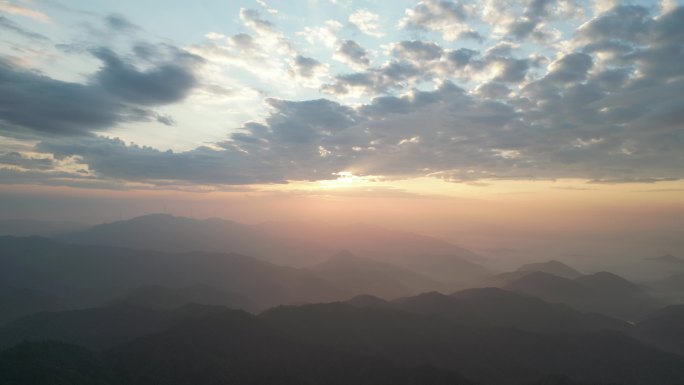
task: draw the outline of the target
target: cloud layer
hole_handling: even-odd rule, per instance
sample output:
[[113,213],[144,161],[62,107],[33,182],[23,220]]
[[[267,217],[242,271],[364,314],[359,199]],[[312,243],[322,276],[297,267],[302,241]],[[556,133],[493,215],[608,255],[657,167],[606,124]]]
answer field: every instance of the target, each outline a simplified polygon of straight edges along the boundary
[[[342,24],[331,20],[323,27],[312,26],[302,35],[313,46],[322,41],[328,56],[298,44],[255,10],[242,9],[238,17],[247,30],[230,36],[214,34],[202,43],[182,48],[165,43],[137,44],[128,51],[113,47],[89,47],[86,54],[100,65],[82,82],[60,80],[17,64],[8,58],[0,59],[0,136],[34,140],[37,157],[0,147],[0,163],[6,183],[28,180],[53,183],[64,178],[148,183],[153,185],[182,184],[231,185],[331,179],[342,171],[388,179],[431,176],[457,182],[529,178],[578,178],[604,183],[670,180],[684,177],[684,7],[673,7],[663,14],[643,6],[619,5],[591,17],[574,1],[531,1],[523,6],[427,0],[407,9],[393,27],[409,36],[371,49],[361,42],[384,37],[389,28],[377,14],[365,9],[352,10],[347,18],[352,32],[364,36],[356,40],[342,35]],[[158,112],[157,107],[183,104],[197,91],[209,89],[206,68],[228,65],[267,79],[285,79],[295,85],[320,91],[320,97],[294,100],[283,97],[265,97],[266,114],[227,130],[225,139],[186,151],[163,151],[150,146],[132,144],[106,135],[108,130],[134,122],[175,123],[174,118]],[[134,36],[140,28],[117,15],[106,18],[109,27]],[[2,17],[0,25],[28,39],[46,39]],[[559,30],[563,19],[577,19],[577,27],[568,33]],[[486,22],[496,23],[489,29],[481,27]]]

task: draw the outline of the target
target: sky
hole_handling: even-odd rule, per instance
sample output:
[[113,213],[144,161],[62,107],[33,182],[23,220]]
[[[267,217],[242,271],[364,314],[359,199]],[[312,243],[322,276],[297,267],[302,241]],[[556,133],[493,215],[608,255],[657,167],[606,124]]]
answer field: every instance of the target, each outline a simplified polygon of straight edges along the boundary
[[96,223],[161,211],[196,217],[219,216],[246,222],[320,219],[339,223],[368,222],[440,236],[489,254],[646,255],[684,252],[684,7],[681,1],[532,0],[526,1],[375,1],[323,0],[289,1],[132,1],[0,0],[0,218],[29,218]]

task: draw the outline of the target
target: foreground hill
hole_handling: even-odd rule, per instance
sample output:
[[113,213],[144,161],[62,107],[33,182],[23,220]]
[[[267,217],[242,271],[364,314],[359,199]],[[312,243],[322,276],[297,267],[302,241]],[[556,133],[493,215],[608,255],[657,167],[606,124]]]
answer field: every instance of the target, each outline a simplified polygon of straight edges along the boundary
[[161,384],[172,385],[252,384],[257,385],[286,384],[346,384],[379,385],[390,383],[401,385],[472,385],[470,381],[455,372],[424,365],[419,367],[399,364],[386,359],[341,351],[330,346],[316,345],[292,339],[274,330],[254,316],[243,312],[221,309],[138,339],[104,352],[97,352],[62,342],[43,342],[23,343],[0,353],[0,385],[16,384],[135,385]]
[[272,327],[293,338],[320,345],[332,346],[347,352],[384,358],[407,365],[433,365],[443,369],[456,371],[477,382],[491,385],[524,383],[553,374],[564,374],[579,382],[631,384],[675,384],[684,380],[684,357],[663,352],[619,332],[606,330],[602,331],[566,333],[528,331],[506,327],[493,327],[485,325],[458,325],[444,317],[403,311],[395,308],[358,306],[347,304],[334,303],[330,304],[279,307],[263,313],[260,317]]
[[197,285],[208,285],[229,293],[242,296],[248,303],[244,306],[251,310],[263,309],[277,304],[299,302],[321,302],[347,297],[352,294],[343,292],[321,279],[306,271],[276,265],[238,254],[208,253],[203,252],[183,253],[170,253],[101,246],[84,246],[64,244],[42,238],[26,238],[0,237],[0,281],[9,285],[50,292],[72,301],[72,306],[96,305],[112,299],[141,286],[153,284],[171,287],[187,287]]
[[62,299],[48,293],[30,289],[0,285],[0,325],[19,318],[26,315],[44,311],[50,311],[62,309],[65,305]]
[[[314,304],[273,308],[257,316],[216,306],[190,305],[168,310],[125,305],[112,305],[102,308],[38,314],[0,328],[0,348],[24,341],[31,341],[0,353],[0,368],[13,367],[12,371],[0,372],[0,384],[35,383],[25,379],[52,379],[38,383],[165,384],[407,384],[485,384],[490,385],[555,384],[618,384],[629,385],[676,384],[684,382],[684,357],[657,349],[646,336],[641,342],[620,331],[634,332],[628,324],[497,289],[464,290],[451,296],[427,294],[390,302],[367,296],[344,303]],[[82,382],[58,381],[65,378],[82,378]],[[64,344],[76,344],[96,351],[90,351]],[[44,340],[56,340],[58,344],[44,344]]]
[[550,332],[571,332],[609,330],[629,330],[629,325],[625,322],[595,313],[582,313],[562,304],[549,303],[539,299],[496,288],[485,288],[464,290],[448,296],[440,293],[427,293],[412,297],[398,299],[392,302],[397,308],[413,312],[444,317],[459,324],[514,328],[524,330]]
[[660,310],[649,316],[637,325],[636,330],[637,335],[647,340],[656,342],[662,348],[682,354],[684,354],[684,305],[672,305]]
[[38,341],[53,340],[78,345],[92,349],[100,350],[107,349],[127,343],[144,336],[160,332],[195,318],[202,318],[214,313],[224,311],[222,307],[189,304],[178,308],[165,310],[137,306],[117,305],[86,309],[40,313],[23,318],[0,327],[0,347],[9,347],[24,341]]

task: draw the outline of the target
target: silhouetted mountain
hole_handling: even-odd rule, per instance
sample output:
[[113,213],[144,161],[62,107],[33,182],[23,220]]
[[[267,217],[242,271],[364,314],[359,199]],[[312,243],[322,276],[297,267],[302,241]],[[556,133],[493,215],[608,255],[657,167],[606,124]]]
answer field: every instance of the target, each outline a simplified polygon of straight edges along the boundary
[[59,310],[63,308],[65,304],[61,299],[53,295],[47,293],[34,290],[0,285],[0,325],[27,315],[39,312]]
[[657,257],[649,257],[645,258],[646,260],[651,261],[658,262],[666,264],[670,264],[675,265],[684,266],[684,258],[679,257],[669,254]]
[[415,367],[402,366],[382,359],[340,352],[330,347],[316,346],[284,338],[263,325],[255,318],[244,313],[223,310],[214,315],[187,322],[161,334],[145,337],[102,356],[77,346],[56,342],[23,343],[0,353],[0,385],[31,384],[56,384],[95,385],[116,384],[218,384],[303,384],[388,384],[411,385],[434,384],[467,385],[472,383],[456,373],[427,366]]
[[74,344],[98,350],[111,348],[134,340],[143,336],[159,332],[194,318],[201,318],[216,312],[225,311],[222,307],[199,305],[187,305],[173,310],[160,310],[143,307],[114,305],[98,308],[42,313],[28,316],[0,327],[0,347],[8,347],[23,341],[36,341],[51,340]]
[[483,288],[460,291],[449,296],[438,293],[426,293],[413,297],[400,299],[393,302],[401,309],[426,314],[438,315],[461,324],[514,328],[524,330],[551,332],[564,332],[595,331],[607,329],[616,330],[625,330],[630,327],[627,323],[598,314],[587,314],[579,312],[565,305],[559,304],[552,304],[536,298],[524,296],[513,292],[495,288]]
[[243,295],[228,292],[216,289],[207,285],[198,285],[182,288],[170,288],[157,285],[147,285],[137,289],[120,299],[115,300],[114,304],[120,305],[144,307],[155,309],[174,309],[190,303],[225,306],[230,308],[241,309],[249,309],[253,307]]
[[396,305],[391,302],[389,302],[381,298],[371,295],[360,295],[350,299],[345,302],[354,306],[367,307],[393,307]]
[[41,385],[45,384],[58,385],[114,385],[115,381],[112,374],[103,361],[97,354],[81,347],[57,342],[35,342],[33,343],[23,343],[4,351],[0,351],[0,385]]
[[130,248],[176,252],[197,251],[226,252],[242,254],[283,265],[301,266],[319,263],[336,250],[348,249],[358,255],[405,268],[439,281],[451,284],[468,283],[490,274],[485,268],[475,263],[480,257],[468,250],[433,237],[385,229],[381,227],[361,224],[345,226],[337,226],[320,223],[288,222],[284,223],[270,222],[255,226],[246,225],[222,219],[199,220],[163,214],[153,214],[96,226],[86,230],[62,236],[58,239],[72,243],[117,246],[124,245]]
[[[165,311],[140,307],[120,306],[36,315],[8,325],[0,333],[5,342],[49,339],[81,344],[98,350],[109,349],[101,355],[60,344],[25,344],[11,350],[12,354],[0,353],[0,368],[19,368],[10,374],[0,371],[0,382],[7,378],[45,378],[48,383],[81,384],[76,380],[59,382],[64,374],[96,384],[109,384],[112,377],[120,384],[302,384],[471,384],[458,373],[486,385],[562,383],[557,380],[566,376],[570,384],[595,384],[612,382],[629,385],[671,384],[684,381],[684,357],[664,352],[616,331],[546,332],[554,327],[527,327],[523,316],[505,319],[517,311],[530,313],[529,319],[539,317],[552,325],[562,325],[556,317],[564,315],[574,322],[594,322],[581,314],[570,309],[496,289],[479,289],[461,292],[451,296],[429,294],[391,303],[373,297],[362,306],[338,303],[277,307],[257,316],[216,306],[192,305]],[[477,314],[466,323],[458,319],[439,307],[454,303],[461,304],[462,311]],[[428,304],[420,311],[399,309],[409,302]],[[34,370],[45,377],[27,377],[24,367]],[[17,361],[15,351],[27,351],[31,354],[20,353],[22,360]]]
[[0,237],[0,281],[11,285],[52,292],[62,297],[75,299],[77,304],[94,306],[113,299],[140,286],[152,284],[173,287],[186,287],[200,284],[212,286],[220,290],[245,296],[253,310],[263,309],[280,303],[318,302],[351,297],[307,271],[278,266],[242,255],[198,252],[190,253],[168,253],[101,246],[84,246],[63,244],[42,238],[24,238]]
[[583,274],[569,266],[561,262],[554,260],[549,261],[537,263],[532,263],[523,265],[515,271],[522,272],[542,272],[566,278],[576,278],[582,276]]
[[386,229],[382,227],[368,224],[334,225],[322,222],[265,222],[257,227],[273,234],[294,238],[305,239],[314,239],[319,243],[335,250],[342,250],[347,249],[356,254],[382,261],[392,262],[394,258],[398,259],[409,258],[424,254],[443,255],[448,255],[474,261],[480,260],[482,258],[471,251],[437,238],[413,233]]
[[282,265],[303,265],[320,261],[334,251],[308,241],[288,238],[262,231],[255,227],[217,218],[202,220],[174,216],[167,214],[151,214],[127,220],[98,225],[88,229],[59,237],[60,240],[79,244],[117,246],[123,245],[131,248],[172,252],[185,252],[200,251],[243,254]]
[[546,273],[536,272],[524,276],[504,286],[504,288],[540,298],[550,302],[558,302],[567,304],[579,310],[591,312],[597,312],[628,320],[636,320],[651,312],[658,307],[658,303],[642,289],[636,285],[612,273],[602,272],[571,279],[560,277]]
[[491,274],[488,270],[477,263],[482,258],[468,250],[437,238],[412,233],[390,230],[378,226],[359,224],[341,226],[317,222],[269,222],[258,225],[259,229],[281,236],[303,239],[312,239],[329,248],[336,250],[349,250],[356,255],[387,263],[416,272],[435,280],[460,287],[476,281]]
[[581,301],[590,301],[595,294],[594,291],[587,287],[577,283],[571,279],[565,278],[542,272],[535,272],[523,275],[522,277],[507,284],[504,288],[515,291],[538,297],[551,302],[578,303]]
[[400,385],[439,384],[471,384],[457,373],[425,366],[417,367],[404,366],[380,358],[340,351],[332,347],[311,344],[287,338],[249,314],[235,311],[226,311],[216,315],[186,323],[166,332],[141,339],[129,345],[117,349],[109,355],[117,370],[129,385],[160,383],[168,385],[202,384],[251,384],[255,385],[288,384],[342,384],[378,385],[391,383]]
[[332,283],[344,291],[359,295],[364,294],[376,295],[385,298],[394,298],[416,294],[424,291],[444,289],[446,285],[437,282],[419,274],[396,267],[390,264],[359,257],[346,250],[337,253],[323,263],[313,266],[310,270],[322,278]]
[[672,305],[660,310],[656,312],[637,324],[636,329],[636,334],[646,340],[654,342],[659,346],[664,349],[682,354],[684,354],[684,305]]
[[615,295],[637,295],[643,293],[643,290],[637,285],[613,273],[603,271],[597,273],[576,278],[574,281],[604,294]]
[[563,374],[578,382],[614,382],[622,384],[639,384],[670,383],[684,380],[684,357],[665,353],[618,332],[609,331],[572,333],[543,333],[481,325],[459,326],[446,318],[383,307],[362,307],[339,303],[280,307],[264,312],[260,317],[272,327],[295,339],[338,348],[342,351],[385,358],[407,365],[434,365],[443,369],[456,371],[476,381],[491,385],[524,383],[552,374]]

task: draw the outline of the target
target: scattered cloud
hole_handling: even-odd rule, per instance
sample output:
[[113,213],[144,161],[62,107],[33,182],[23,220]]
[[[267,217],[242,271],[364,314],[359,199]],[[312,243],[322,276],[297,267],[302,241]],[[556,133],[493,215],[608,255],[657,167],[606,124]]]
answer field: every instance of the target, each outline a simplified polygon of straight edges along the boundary
[[8,0],[2,0],[0,3],[0,12],[17,15],[30,18],[38,21],[45,22],[50,22],[50,17],[46,14],[37,10],[24,6]]
[[379,15],[365,9],[361,9],[356,11],[349,16],[348,21],[360,31],[365,34],[370,36],[379,37],[383,36],[384,34],[380,29],[379,22]]

